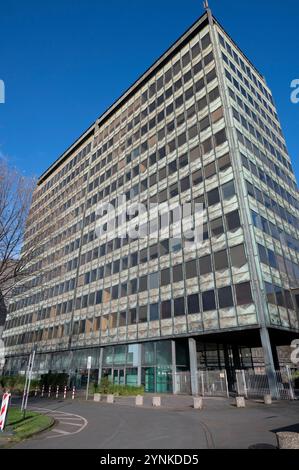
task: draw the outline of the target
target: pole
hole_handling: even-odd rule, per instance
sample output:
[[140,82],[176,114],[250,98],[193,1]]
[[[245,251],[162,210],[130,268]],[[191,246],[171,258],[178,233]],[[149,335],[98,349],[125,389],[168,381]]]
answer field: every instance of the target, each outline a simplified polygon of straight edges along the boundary
[[88,400],[89,391],[90,379],[90,369],[88,369],[88,376],[87,383],[86,396],[86,400]]
[[27,388],[26,396],[24,410],[24,419],[25,417],[27,407],[29,392],[30,392],[30,388],[32,376],[33,367],[35,358],[35,350],[34,350],[31,357],[31,362],[29,372],[29,374]]
[[28,379],[30,364],[31,364],[31,360],[32,354],[30,354],[28,363],[26,371],[25,380],[24,389],[23,394],[21,407],[21,411],[23,411],[24,407],[25,400],[27,388]]

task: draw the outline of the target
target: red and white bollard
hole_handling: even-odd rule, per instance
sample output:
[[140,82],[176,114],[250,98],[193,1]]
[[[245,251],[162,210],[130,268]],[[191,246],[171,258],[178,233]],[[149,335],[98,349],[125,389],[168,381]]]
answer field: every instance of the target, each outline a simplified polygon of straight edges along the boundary
[[41,397],[44,397],[44,388],[45,388],[43,384],[41,392]]
[[49,386],[48,393],[48,398],[50,398],[51,394],[51,386]]
[[57,386],[56,389],[56,399],[58,399],[59,395],[59,386]]
[[64,389],[63,399],[66,399],[67,391],[67,386],[65,386]]
[[75,397],[75,387],[74,385],[72,392],[72,399],[76,398]]

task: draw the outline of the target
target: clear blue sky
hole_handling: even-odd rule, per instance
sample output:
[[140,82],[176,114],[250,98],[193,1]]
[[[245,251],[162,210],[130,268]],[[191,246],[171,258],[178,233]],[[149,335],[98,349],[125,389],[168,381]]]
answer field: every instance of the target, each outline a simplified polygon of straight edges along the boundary
[[[10,161],[28,175],[40,175],[113,101],[203,13],[202,0],[109,0],[10,0],[1,2],[0,13],[0,78],[6,83],[6,104],[0,104],[0,152],[8,157]],[[265,76],[274,96],[296,173],[299,178],[299,106],[290,102],[290,82],[299,76],[298,30],[299,4],[298,0],[209,0],[216,17],[241,48]]]

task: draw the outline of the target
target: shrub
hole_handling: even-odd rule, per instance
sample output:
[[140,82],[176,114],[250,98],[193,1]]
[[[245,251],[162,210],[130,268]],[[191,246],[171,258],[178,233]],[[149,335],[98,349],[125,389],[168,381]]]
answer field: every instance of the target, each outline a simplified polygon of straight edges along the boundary
[[112,394],[122,396],[133,396],[140,395],[144,394],[144,387],[142,386],[117,385],[111,383],[107,377],[106,377],[101,380],[101,381],[99,386],[95,387],[95,393],[100,392],[98,393],[105,394]]

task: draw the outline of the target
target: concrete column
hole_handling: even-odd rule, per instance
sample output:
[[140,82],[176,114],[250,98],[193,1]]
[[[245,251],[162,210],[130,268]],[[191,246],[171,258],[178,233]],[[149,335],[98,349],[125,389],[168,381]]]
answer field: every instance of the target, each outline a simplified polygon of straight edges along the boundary
[[175,340],[173,340],[171,341],[172,345],[172,378],[173,390],[173,394],[175,394],[177,393],[176,384],[176,347]]
[[271,343],[268,330],[264,325],[260,330],[260,334],[261,342],[263,348],[265,368],[266,374],[268,378],[269,386],[270,391],[272,398],[277,399],[279,398],[277,387],[277,383],[274,362],[272,352]]
[[191,387],[192,395],[198,395],[198,378],[197,376],[198,374],[197,359],[196,342],[194,338],[190,338],[188,339],[189,351],[190,368],[191,378]]
[[102,376],[102,372],[103,358],[103,354],[104,348],[101,348],[100,350],[99,365],[98,382],[98,384],[100,384]]
[[141,366],[142,362],[142,343],[138,344],[138,368],[137,381],[137,385],[140,386],[142,385],[141,380],[142,382],[142,370]]

